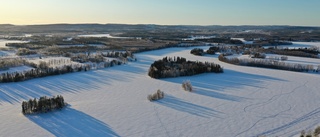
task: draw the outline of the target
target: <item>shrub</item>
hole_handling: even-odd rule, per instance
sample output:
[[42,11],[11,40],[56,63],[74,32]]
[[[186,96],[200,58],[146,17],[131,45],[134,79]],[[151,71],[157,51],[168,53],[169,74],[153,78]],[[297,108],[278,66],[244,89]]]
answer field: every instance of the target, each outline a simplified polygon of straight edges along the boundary
[[24,48],[19,48],[16,54],[19,55],[26,55],[37,54],[37,52],[29,50],[30,49]]
[[187,81],[183,81],[182,86],[182,88],[186,91],[192,92],[193,90],[193,88],[191,83],[188,79]]
[[257,53],[253,54],[252,58],[264,58],[262,59],[266,58],[266,55],[264,53]]
[[302,130],[300,133],[300,137],[304,137],[306,133],[305,130]]
[[318,126],[314,131],[314,136],[317,137],[320,133],[320,126]]
[[216,52],[220,49],[217,47],[211,47],[205,52],[208,54],[214,55],[215,53]]
[[280,57],[282,61],[288,60],[288,57],[286,56],[282,56]]
[[199,48],[194,48],[196,49],[192,49],[190,52],[191,54],[201,56],[204,54],[204,50]]
[[154,101],[164,98],[164,92],[162,92],[159,88],[156,93],[149,95],[147,96],[149,97],[147,97],[149,101]]

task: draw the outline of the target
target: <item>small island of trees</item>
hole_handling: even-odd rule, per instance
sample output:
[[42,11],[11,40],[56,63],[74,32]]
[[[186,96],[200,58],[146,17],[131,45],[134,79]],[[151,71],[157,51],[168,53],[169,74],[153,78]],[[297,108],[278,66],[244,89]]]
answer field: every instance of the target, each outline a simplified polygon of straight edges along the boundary
[[41,113],[45,113],[56,109],[61,109],[66,106],[66,102],[65,104],[64,100],[63,96],[59,95],[58,96],[54,96],[51,98],[45,97],[47,96],[40,97],[40,98],[38,101],[35,97],[33,100],[31,99],[28,101],[23,101],[22,104],[22,112],[24,115],[27,114]]
[[183,76],[190,76],[203,73],[210,72],[219,73],[223,73],[223,68],[218,64],[206,62],[205,63],[197,61],[187,61],[186,58],[180,57],[175,57],[173,58],[169,57],[165,57],[161,60],[156,61],[150,66],[149,70],[148,75],[153,78],[159,79],[160,78],[176,77]]

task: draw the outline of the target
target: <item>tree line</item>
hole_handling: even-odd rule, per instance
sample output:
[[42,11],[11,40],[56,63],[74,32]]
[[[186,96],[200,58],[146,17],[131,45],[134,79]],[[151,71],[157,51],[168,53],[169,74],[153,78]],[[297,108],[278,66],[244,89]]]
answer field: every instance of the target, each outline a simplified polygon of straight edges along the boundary
[[173,57],[175,58],[169,57],[165,57],[161,60],[156,61],[150,66],[148,74],[150,77],[158,79],[159,78],[175,77],[184,76],[190,76],[203,73],[210,72],[219,73],[223,73],[223,68],[218,64],[206,62],[192,61],[187,61],[186,58],[180,57]]
[[301,72],[320,72],[320,65],[315,69],[313,65],[309,65],[293,63],[287,63],[280,61],[269,59],[254,59],[250,58],[246,59],[242,58],[240,59],[236,57],[230,58],[225,57],[223,54],[220,54],[218,58],[220,61],[228,63],[237,65],[248,66],[259,67],[276,69],[292,71]]
[[33,69],[24,71],[22,72],[18,72],[8,73],[10,72],[0,74],[0,82],[5,83],[12,82],[16,82],[28,80],[34,78],[50,76],[63,74],[76,72],[87,71],[93,69],[104,68],[111,67],[115,65],[120,65],[123,63],[121,62],[116,60],[112,60],[112,61],[98,63],[86,64],[66,64],[62,66],[56,67],[52,67],[47,63],[43,61],[41,61],[38,65],[33,63],[28,64],[33,67]]
[[29,99],[29,101],[23,101],[22,104],[22,113],[25,114],[43,113],[44,113],[57,109],[61,109],[66,106],[66,102],[65,104],[64,100],[63,96],[59,95],[55,96],[57,97],[53,96],[54,97],[49,98],[45,96],[39,98],[38,101],[35,97],[32,101],[32,99]]

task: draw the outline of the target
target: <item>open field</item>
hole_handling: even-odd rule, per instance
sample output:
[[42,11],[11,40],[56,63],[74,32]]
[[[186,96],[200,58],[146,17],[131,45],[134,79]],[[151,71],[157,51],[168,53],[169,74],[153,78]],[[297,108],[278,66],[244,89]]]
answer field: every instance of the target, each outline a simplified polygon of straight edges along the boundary
[[[260,68],[237,66],[228,64],[218,61],[217,55],[203,56],[195,56],[189,53],[192,48],[170,48],[136,54],[138,61],[126,65],[103,69],[35,79],[23,82],[0,84],[0,105],[1,109],[0,118],[0,132],[2,136],[123,136],[127,137],[136,136],[232,136],[244,137],[264,135],[271,136],[291,136],[299,134],[300,130],[313,128],[319,124],[320,111],[319,104],[319,74],[311,73],[302,73]],[[147,73],[150,65],[155,60],[165,57],[181,56],[191,60],[215,62],[224,67],[224,74],[202,74],[190,77],[171,78],[158,80],[148,77]],[[24,116],[21,112],[21,101],[36,97],[57,95],[61,94],[69,105],[66,109],[45,114]],[[154,93],[158,88],[165,92],[164,99],[154,102],[147,101],[147,95]],[[180,87],[183,80],[190,80],[194,88],[194,92],[186,92]]]

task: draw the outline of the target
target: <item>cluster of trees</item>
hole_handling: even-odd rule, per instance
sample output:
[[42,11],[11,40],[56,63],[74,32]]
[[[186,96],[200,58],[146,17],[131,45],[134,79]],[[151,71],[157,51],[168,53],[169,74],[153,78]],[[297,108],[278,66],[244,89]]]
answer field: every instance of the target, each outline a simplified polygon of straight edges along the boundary
[[23,56],[21,55],[26,55],[37,54],[37,52],[35,51],[29,50],[31,49],[23,48],[19,48],[16,53],[16,55]]
[[123,52],[115,51],[111,51],[109,52],[101,54],[106,57],[116,58],[121,57],[127,58],[128,57],[134,58],[133,54],[131,53],[133,52],[127,51]]
[[248,50],[264,53],[275,54],[282,55],[295,56],[302,57],[315,58],[319,58],[319,55],[320,53],[318,48],[302,48],[294,49],[284,48],[286,49],[270,48],[267,49],[263,48],[253,48]]
[[[217,52],[220,52],[224,54],[230,54],[232,55],[235,51],[235,53],[239,53],[240,48],[239,50],[238,46],[223,46],[219,45],[221,46],[213,46],[209,48],[206,52],[202,49],[198,48],[195,48],[190,51],[190,53],[194,55],[201,56],[205,54],[208,54],[213,55]],[[239,47],[241,47],[240,45]]]
[[148,95],[147,99],[150,101],[154,101],[164,98],[164,92],[159,89],[158,89],[156,93],[149,95]]
[[[158,50],[167,48],[178,47],[188,47],[195,46],[194,44],[190,45],[187,44],[187,45],[176,43],[174,43],[170,42],[166,44],[161,46],[155,47],[148,47],[140,48],[133,50],[131,50],[133,54],[134,53],[138,53],[148,51]],[[201,46],[203,46],[202,43]]]
[[285,45],[292,45],[292,42],[281,41],[277,40],[267,39],[269,40],[257,40],[253,41],[253,45],[254,44],[265,46],[270,46]]
[[56,68],[45,66],[47,65],[42,65],[46,62],[42,62],[44,63],[40,63],[40,65],[36,68],[27,71],[19,72],[15,72],[11,73],[7,72],[8,73],[2,73],[0,76],[0,82],[6,83],[9,82],[16,82],[23,81],[34,78],[43,77],[48,76],[57,75],[74,72],[76,71],[80,71],[84,70],[85,71],[89,70],[89,68],[85,66],[75,65],[65,65],[61,67],[56,67]]
[[192,92],[193,90],[193,88],[190,81],[188,79],[187,81],[183,81],[182,86],[182,88],[186,91]]
[[66,106],[66,102],[65,104],[64,100],[63,96],[59,95],[58,96],[54,96],[51,98],[45,97],[47,96],[40,97],[40,98],[38,101],[35,97],[33,100],[31,99],[28,101],[23,101],[22,104],[22,113],[25,114],[43,113],[44,113],[57,109],[61,109]]
[[209,39],[196,39],[196,41],[199,41],[209,43],[218,43],[233,44],[244,44],[242,41],[234,39],[228,38],[211,38]]
[[6,46],[13,48],[26,48],[32,50],[36,50],[45,48],[52,45],[48,44],[49,43],[42,43],[40,44],[36,42],[28,42],[26,43],[6,43]]
[[132,53],[128,51],[124,52],[107,52],[105,53],[99,52],[91,54],[89,51],[87,54],[82,53],[70,55],[68,55],[71,59],[73,61],[82,63],[89,62],[100,63],[104,62],[108,62],[108,61],[105,57],[113,58],[117,58],[119,61],[120,62],[125,63],[129,61],[135,61],[136,59]]
[[70,58],[52,58],[54,59],[50,59],[48,62],[48,65],[51,66],[57,66],[62,65],[71,64],[72,62]]
[[242,58],[240,59],[236,57],[232,58],[228,58],[224,56],[222,55],[224,54],[220,54],[220,55],[218,58],[220,61],[228,63],[237,65],[248,66],[259,67],[276,69],[292,71],[303,72],[320,72],[320,65],[315,69],[313,65],[309,65],[293,63],[287,63],[271,59],[252,59],[250,58],[246,59]]
[[208,54],[213,55],[217,52],[219,51],[219,47],[213,46],[209,48],[206,52]]
[[[312,47],[310,48],[305,48],[291,49],[287,48],[283,49],[273,48],[263,48],[262,46],[256,45],[248,45],[244,44],[246,45],[236,46],[229,46],[221,45],[210,47],[209,50],[207,52],[211,50],[213,51],[222,53],[226,54],[241,54],[239,53],[246,54],[253,54],[260,53],[256,55],[258,56],[262,54],[274,54],[292,56],[306,57],[313,58],[319,58],[319,54],[320,54],[319,48]],[[263,57],[262,55],[261,57],[257,57],[259,58]]]
[[313,130],[315,131],[309,130],[307,134],[305,130],[303,130],[301,131],[300,136],[301,137],[319,137],[320,133],[320,126],[317,127]]
[[10,68],[11,67],[15,67],[20,66],[26,63],[27,62],[23,59],[19,58],[1,58],[0,61],[0,70],[6,70]]
[[262,59],[266,58],[266,55],[263,53],[262,53],[256,52],[258,53],[254,53],[251,57],[252,58],[262,58]]
[[104,57],[101,55],[87,55],[83,53],[82,53],[75,55],[71,57],[71,60],[77,62],[83,63],[88,62],[95,62],[97,63],[104,62]]
[[203,73],[210,72],[219,73],[223,73],[223,68],[218,64],[206,62],[205,63],[196,61],[187,61],[186,58],[180,57],[175,57],[173,58],[169,57],[165,57],[161,60],[156,61],[150,66],[148,74],[150,77],[158,79],[159,78],[175,77],[184,76],[190,76]]
[[108,50],[108,47],[98,46],[92,46],[87,45],[83,46],[72,46],[64,47],[54,46],[50,46],[46,47],[43,51],[43,55],[44,54],[49,56],[50,55],[70,55],[71,53],[75,53],[75,54],[79,53],[94,52],[104,50]]
[[194,55],[201,56],[205,54],[203,53],[205,53],[203,49],[197,48],[195,48],[191,50],[190,53]]
[[0,82],[6,83],[9,82],[16,82],[23,81],[34,78],[63,74],[75,72],[86,71],[93,69],[105,68],[114,66],[115,65],[120,65],[123,63],[121,62],[116,60],[112,60],[112,61],[98,63],[84,64],[69,64],[57,67],[52,67],[47,63],[43,61],[41,61],[38,65],[30,63],[35,68],[27,71],[10,73],[9,72],[0,74]]
[[271,56],[269,57],[268,58],[268,59],[275,60],[279,61],[279,60],[283,61],[288,60],[288,57],[286,56],[279,56],[281,57],[277,56]]
[[[108,60],[103,59],[103,61],[101,62],[94,62],[83,64],[72,64],[71,60],[66,58],[54,59],[49,60],[48,62],[42,61],[39,62],[39,64],[32,63],[20,58],[13,58],[11,59],[1,59],[0,62],[0,70],[6,70],[10,68],[10,67],[23,66],[21,65],[31,66],[33,69],[23,71],[19,72],[12,72],[0,73],[0,82],[5,82],[3,83],[12,82],[17,82],[26,80],[34,78],[49,76],[75,72],[86,71],[93,69],[97,69],[110,67],[122,64],[126,62],[118,59]],[[94,61],[98,61],[100,59],[98,59]],[[99,56],[103,58],[100,54]],[[91,59],[94,60],[95,58]]]
[[195,48],[190,51],[190,53],[194,55],[201,56],[205,54],[208,54],[213,55],[217,52],[223,51],[221,50],[224,48],[221,47],[213,46],[209,48],[206,52],[202,49],[198,48]]

